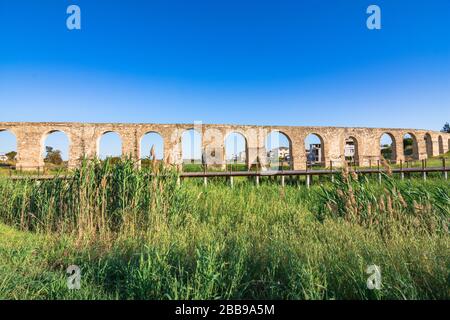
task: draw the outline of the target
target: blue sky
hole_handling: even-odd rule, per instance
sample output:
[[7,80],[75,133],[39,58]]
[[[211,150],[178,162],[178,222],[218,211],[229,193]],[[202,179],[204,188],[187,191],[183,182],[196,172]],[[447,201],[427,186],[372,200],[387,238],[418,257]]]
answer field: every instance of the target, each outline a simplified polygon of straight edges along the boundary
[[[391,127],[425,128],[439,130],[450,117],[450,0],[411,1],[399,0],[294,1],[192,0],[105,1],[0,0],[0,121],[59,121],[192,123],[197,120],[207,123]],[[368,30],[366,26],[366,8],[371,4],[380,5],[382,12],[382,30]],[[66,7],[75,3],[81,8],[82,30],[69,31],[66,27]]]

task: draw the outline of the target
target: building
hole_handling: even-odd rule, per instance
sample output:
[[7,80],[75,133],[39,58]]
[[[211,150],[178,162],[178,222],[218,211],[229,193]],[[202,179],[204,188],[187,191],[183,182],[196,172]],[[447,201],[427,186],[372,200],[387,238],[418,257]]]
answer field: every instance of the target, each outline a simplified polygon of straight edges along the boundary
[[239,153],[237,157],[237,162],[245,162],[246,160],[246,151],[243,151],[239,152]]
[[321,144],[310,144],[309,149],[310,150],[306,150],[306,154],[308,162],[313,164],[317,162],[321,162],[322,156],[322,151]]
[[274,160],[283,160],[288,161],[290,157],[290,152],[289,148],[285,147],[278,147],[280,148],[275,148],[271,150],[267,153],[267,157],[270,159]]
[[0,154],[0,162],[7,162],[8,161],[8,157],[4,154]]
[[227,160],[231,162],[238,163],[245,163],[246,161],[246,151],[242,151],[237,154],[232,154]]
[[345,142],[344,155],[347,160],[354,160],[355,152],[355,144],[353,139],[347,139]]

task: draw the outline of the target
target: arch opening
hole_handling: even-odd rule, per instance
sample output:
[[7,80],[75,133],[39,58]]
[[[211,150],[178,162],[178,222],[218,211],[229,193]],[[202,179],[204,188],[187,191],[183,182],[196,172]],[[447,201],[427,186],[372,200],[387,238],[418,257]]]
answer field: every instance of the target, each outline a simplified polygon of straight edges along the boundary
[[248,160],[247,142],[244,136],[241,133],[233,132],[226,137],[224,144],[225,146],[225,156],[226,164],[231,166],[232,171],[247,170],[247,158]]
[[428,133],[426,133],[424,137],[424,142],[425,142],[427,158],[431,158],[433,155],[433,145],[431,135]]
[[325,166],[325,158],[324,143],[323,138],[319,135],[314,133],[310,133],[305,139],[305,148],[307,163],[307,165],[313,166]]
[[395,139],[393,135],[389,133],[383,133],[381,137],[380,138],[380,156],[386,160],[390,162],[396,162],[397,155],[396,154],[396,144]]
[[65,167],[68,165],[69,157],[69,148],[70,142],[67,134],[63,132],[58,130],[53,130],[44,135],[43,139],[42,148],[42,156],[44,163],[45,167]]
[[345,139],[345,142],[344,155],[347,162],[347,163],[352,164],[356,166],[359,166],[359,147],[358,142],[356,138],[352,136],[350,136]]
[[97,155],[100,160],[105,161],[117,162],[120,161],[122,154],[122,141],[121,137],[118,133],[111,131],[102,134],[99,138],[97,144],[98,144],[97,149]]
[[266,156],[266,162],[269,168],[273,170],[288,169],[292,169],[292,146],[290,138],[284,133],[280,131],[271,131],[267,136],[265,140]]
[[417,140],[414,134],[410,133],[406,133],[403,137],[403,148],[405,161],[407,161],[418,160],[419,158],[418,145]]
[[[164,158],[164,142],[162,137],[159,133],[155,132],[148,132],[141,138],[140,147],[140,155],[141,165],[145,167],[145,166],[149,166],[154,157],[157,162],[161,162]],[[152,153],[152,148],[153,150],[153,156]]]
[[17,152],[17,139],[15,135],[11,131],[7,130],[0,130],[0,167],[4,167],[13,166],[16,164],[18,155]]
[[440,154],[444,154],[444,146],[443,139],[441,135],[439,135],[438,140],[439,155]]
[[182,157],[183,165],[194,165],[197,167],[202,164],[202,160],[203,156],[202,151],[202,139],[201,135],[197,130],[193,129],[189,129],[184,131],[182,135]]

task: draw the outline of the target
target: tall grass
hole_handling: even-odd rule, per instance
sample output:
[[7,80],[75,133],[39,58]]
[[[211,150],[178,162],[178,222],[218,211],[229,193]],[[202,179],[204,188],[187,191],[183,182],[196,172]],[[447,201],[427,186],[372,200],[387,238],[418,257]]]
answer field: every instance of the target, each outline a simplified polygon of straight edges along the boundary
[[135,232],[145,230],[151,223],[153,219],[163,219],[168,216],[170,210],[179,202],[175,191],[176,185],[176,173],[160,164],[143,170],[136,170],[133,162],[127,161],[117,163],[113,165],[109,162],[91,161],[84,161],[80,169],[76,170],[69,180],[59,179],[38,182],[27,180],[20,182],[15,182],[5,179],[1,182],[2,193],[1,202],[1,216],[4,222],[18,226],[23,229],[47,232],[75,232],[79,237],[90,238],[98,236],[103,237],[108,237],[120,231],[135,237]]
[[388,230],[397,221],[401,222],[402,227],[418,229],[429,232],[448,232],[448,219],[450,215],[450,198],[448,185],[439,182],[425,183],[416,180],[398,181],[393,178],[390,169],[383,175],[383,185],[379,186],[370,182],[367,176],[358,176],[355,172],[350,172],[345,167],[332,186],[321,187],[320,198],[316,212],[319,220],[323,220],[325,216],[339,218],[365,226],[377,228],[381,232]]
[[[207,188],[194,182],[185,181],[179,187],[176,172],[157,163],[138,171],[131,161],[116,163],[84,162],[69,180],[53,180],[42,182],[0,180],[0,220],[41,240],[35,244],[39,260],[45,270],[61,277],[38,278],[41,290],[24,283],[27,290],[18,292],[16,267],[5,261],[5,277],[0,287],[0,297],[67,298],[177,299],[258,298],[293,299],[449,299],[448,282],[450,265],[448,223],[450,212],[449,184],[442,180],[414,181],[401,181],[385,176],[381,185],[345,171],[333,183],[308,188],[265,183],[258,187],[244,181],[231,188],[223,183],[210,183]],[[71,264],[78,264],[83,270],[83,288],[77,293],[69,292],[64,286],[64,268]],[[382,290],[367,289],[365,268],[371,264],[380,265],[382,272]]]

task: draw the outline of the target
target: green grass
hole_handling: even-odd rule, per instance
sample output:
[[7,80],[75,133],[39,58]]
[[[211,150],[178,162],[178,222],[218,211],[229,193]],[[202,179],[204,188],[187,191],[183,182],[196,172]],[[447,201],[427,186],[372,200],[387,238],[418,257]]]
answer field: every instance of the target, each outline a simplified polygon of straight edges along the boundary
[[8,166],[0,166],[0,176],[12,176],[10,175],[17,176],[17,175],[24,176],[49,175],[67,174],[69,171],[66,164],[62,165],[55,165],[46,163],[44,167],[39,168],[39,170],[36,168],[32,170],[23,170],[15,168],[15,164]]
[[[54,180],[42,182],[0,180],[0,271],[0,299],[9,299],[264,299],[446,299],[450,298],[448,286],[450,259],[448,225],[450,214],[450,185],[441,179],[399,181],[384,175],[381,185],[364,178],[344,174],[331,183],[313,186],[309,189],[292,184],[284,188],[267,180],[258,187],[245,179],[237,181],[232,189],[219,179],[204,189],[200,181],[188,180],[177,186],[175,172],[161,166],[137,171],[129,161],[113,165],[105,163],[88,163],[75,173],[71,181]],[[366,267],[372,264],[380,266],[382,274],[382,290],[372,290],[366,288]],[[65,269],[74,263],[82,268],[81,290],[67,290]],[[148,177],[150,170],[157,173],[156,177]]]
[[70,252],[75,250],[68,240],[56,239],[52,237],[19,231],[13,228],[0,223],[0,299],[114,299],[115,297],[106,292],[98,284],[85,281],[82,290],[68,290],[65,271],[67,267],[63,262],[71,260]]
[[[446,160],[446,167],[450,167],[450,151],[447,152],[447,153],[432,157],[426,160],[426,166],[429,167],[442,167],[443,164],[442,159],[443,158],[447,159]],[[411,160],[413,161],[408,161],[408,166],[411,167],[422,167],[422,161],[418,160]],[[406,167],[406,165],[404,162],[403,166]],[[398,164],[397,167],[399,166]]]

